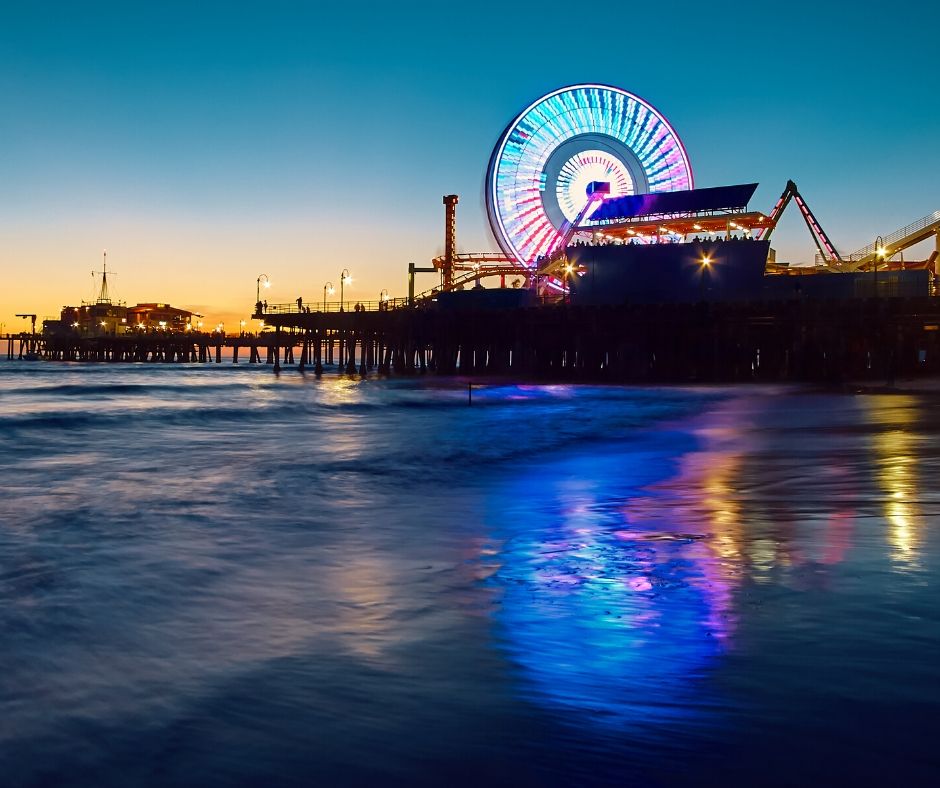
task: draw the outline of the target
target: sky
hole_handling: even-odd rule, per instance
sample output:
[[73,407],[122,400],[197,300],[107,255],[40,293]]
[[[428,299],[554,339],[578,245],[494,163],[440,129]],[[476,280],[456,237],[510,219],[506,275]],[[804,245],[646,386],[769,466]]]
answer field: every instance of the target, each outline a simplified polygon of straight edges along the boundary
[[[865,3],[668,3],[664,4],[519,2],[423,3],[205,2],[115,3],[4,3],[0,31],[0,321],[6,330],[27,327],[16,311],[56,317],[61,306],[94,297],[93,271],[107,248],[112,296],[130,302],[165,301],[231,324],[250,315],[259,274],[270,276],[269,302],[317,301],[345,267],[352,273],[349,297],[362,301],[406,294],[408,262],[424,265],[443,250],[443,194],[458,193],[458,251],[496,251],[483,206],[483,182],[490,153],[506,124],[538,96],[565,85],[591,81],[614,85],[645,97],[671,122],[687,148],[698,186],[760,182],[750,208],[769,212],[788,179],[793,179],[837,247],[849,252],[940,207],[940,106],[934,94],[940,12],[934,2]],[[815,246],[793,207],[773,237],[778,261],[810,262]]]

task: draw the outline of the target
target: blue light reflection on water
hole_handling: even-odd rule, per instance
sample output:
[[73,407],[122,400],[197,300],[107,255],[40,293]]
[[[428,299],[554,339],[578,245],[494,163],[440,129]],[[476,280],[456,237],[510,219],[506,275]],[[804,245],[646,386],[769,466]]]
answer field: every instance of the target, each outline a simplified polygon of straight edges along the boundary
[[647,488],[677,472],[675,458],[696,447],[688,434],[659,433],[657,449],[639,443],[632,452],[570,455],[560,460],[527,466],[491,500],[491,517],[501,524],[494,537],[505,543],[495,559],[499,565],[488,581],[499,590],[498,616],[504,648],[518,666],[528,699],[600,725],[634,729],[634,733],[656,735],[656,724],[696,715],[704,702],[697,697],[701,679],[714,659],[721,654],[733,628],[727,580],[717,572],[709,534],[699,522],[674,519],[656,523],[629,521],[630,499],[648,496]]

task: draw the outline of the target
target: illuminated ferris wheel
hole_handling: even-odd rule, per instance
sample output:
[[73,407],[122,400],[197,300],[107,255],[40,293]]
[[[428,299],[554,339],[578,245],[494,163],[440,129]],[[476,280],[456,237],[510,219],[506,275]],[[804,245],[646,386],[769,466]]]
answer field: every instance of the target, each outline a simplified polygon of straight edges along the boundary
[[[561,229],[575,221],[586,205],[588,185],[598,181],[610,183],[610,196],[693,189],[693,177],[687,154],[681,140],[663,116],[647,102],[626,91],[604,85],[584,84],[559,89],[537,100],[518,115],[501,135],[489,162],[486,181],[486,202],[490,223],[498,243],[507,256],[526,266],[552,251],[561,237]],[[578,226],[591,226],[584,219]]]

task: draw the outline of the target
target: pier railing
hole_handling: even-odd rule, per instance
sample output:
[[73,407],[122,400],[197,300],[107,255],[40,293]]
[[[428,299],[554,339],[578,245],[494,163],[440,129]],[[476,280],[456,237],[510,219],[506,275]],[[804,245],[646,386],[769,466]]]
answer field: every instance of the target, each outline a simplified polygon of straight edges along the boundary
[[261,314],[270,314],[275,315],[326,312],[334,313],[339,312],[355,312],[358,305],[359,311],[386,311],[408,307],[409,303],[407,298],[396,298],[379,301],[360,301],[348,299],[341,303],[337,301],[319,302],[314,301],[308,302],[304,300],[285,303],[268,304],[262,308]]
[[[908,225],[882,237],[883,248],[888,251],[888,259],[924,237],[924,231],[933,231],[940,222],[940,211],[936,211]],[[874,255],[877,250],[874,243],[871,243],[848,255],[841,255],[844,262],[855,262],[865,260]],[[817,263],[821,261],[821,256],[816,254]]]

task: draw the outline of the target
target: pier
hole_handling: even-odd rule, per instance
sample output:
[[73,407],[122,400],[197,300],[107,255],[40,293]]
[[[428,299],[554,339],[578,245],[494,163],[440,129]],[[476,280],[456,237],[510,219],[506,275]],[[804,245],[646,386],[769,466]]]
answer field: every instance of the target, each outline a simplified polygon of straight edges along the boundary
[[341,311],[307,311],[292,304],[271,305],[253,317],[264,320],[269,329],[260,334],[229,335],[192,333],[101,336],[47,336],[25,332],[4,337],[7,358],[79,362],[201,364],[229,362],[360,376],[428,374],[628,383],[659,382],[809,381],[874,380],[940,373],[940,298],[894,298],[802,300],[749,303],[645,304],[617,306],[574,306],[561,304],[509,309],[445,309],[433,305]]
[[[222,363],[224,349],[231,349],[231,363],[274,363],[274,333],[229,335],[216,333],[186,332],[83,336],[79,334],[51,335],[23,332],[2,337],[6,350],[6,359],[88,362]],[[292,349],[284,346],[285,361],[292,359]]]
[[258,363],[348,374],[433,374],[621,382],[763,381],[869,379],[940,373],[940,303],[935,299],[871,299],[852,301],[771,302],[763,304],[712,303],[610,307],[557,306],[507,310],[451,311],[428,308],[351,312],[292,312],[286,305],[260,315],[273,330],[254,337],[132,336],[62,339],[11,335],[6,338],[8,359],[32,353],[45,360],[92,362],[222,363],[223,348],[231,349],[231,363]]
[[274,364],[291,348],[300,348],[297,366],[311,366],[319,373],[328,364],[347,374],[409,374],[424,373],[629,383],[633,382],[834,381],[849,379],[887,379],[940,372],[940,299],[928,298],[875,298],[833,301],[817,300],[752,303],[716,303],[573,307],[563,304],[522,309],[486,310],[450,310],[430,308],[334,313],[291,312],[287,304],[262,316],[273,329]]

